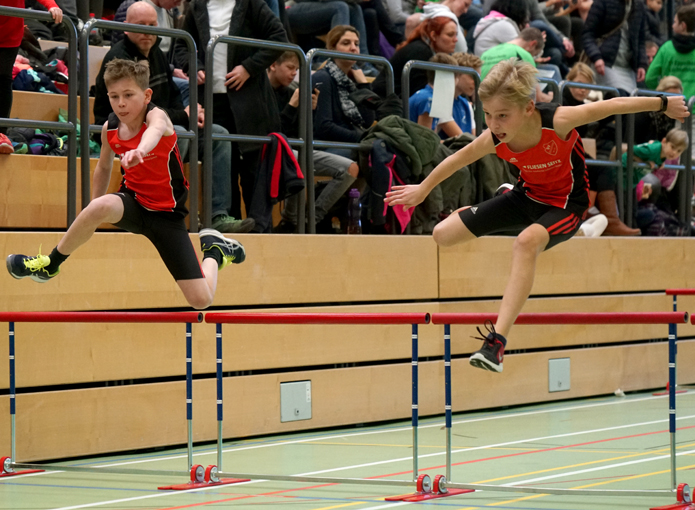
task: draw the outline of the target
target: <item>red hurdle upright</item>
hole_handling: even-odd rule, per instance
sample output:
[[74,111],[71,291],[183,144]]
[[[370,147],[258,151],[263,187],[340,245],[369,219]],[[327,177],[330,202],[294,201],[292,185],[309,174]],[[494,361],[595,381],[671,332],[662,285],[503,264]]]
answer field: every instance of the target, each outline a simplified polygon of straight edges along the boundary
[[[451,384],[450,324],[466,324],[470,325],[483,324],[488,321],[495,323],[497,319],[497,313],[436,313],[431,316],[432,324],[443,324],[445,328],[444,336],[446,439],[446,459],[447,487],[467,489],[477,489],[554,494],[581,494],[642,495],[646,496],[673,492],[677,490],[676,477],[675,434],[675,394],[671,397],[669,414],[671,441],[671,462],[672,490],[623,491],[592,489],[554,489],[508,486],[494,486],[474,484],[451,483],[451,435],[452,417]],[[677,323],[688,323],[688,312],[672,312],[576,313],[532,313],[520,314],[515,321],[515,325],[614,324],[669,324],[669,377],[675,379],[675,329]],[[675,383],[671,382],[672,392]]]

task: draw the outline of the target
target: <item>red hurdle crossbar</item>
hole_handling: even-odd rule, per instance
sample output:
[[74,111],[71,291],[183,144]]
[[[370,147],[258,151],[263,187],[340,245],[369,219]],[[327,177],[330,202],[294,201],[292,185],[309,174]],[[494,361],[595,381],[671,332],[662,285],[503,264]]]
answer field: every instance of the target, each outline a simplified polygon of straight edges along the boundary
[[40,322],[63,323],[201,323],[204,315],[200,312],[73,312],[0,312],[0,322]]
[[666,295],[678,296],[679,295],[695,295],[695,289],[683,288],[679,289],[666,289],[665,292]]
[[[600,325],[613,324],[667,324],[688,323],[688,312],[651,312],[647,313],[635,312],[617,312],[615,313],[532,313],[520,314],[514,323],[518,325],[551,325],[574,324]],[[498,314],[492,313],[435,313],[431,315],[431,324],[482,324],[487,321],[496,322]]]
[[430,313],[207,313],[204,318],[206,323],[225,324],[330,324],[357,325],[361,324],[370,325],[417,324],[430,324]]

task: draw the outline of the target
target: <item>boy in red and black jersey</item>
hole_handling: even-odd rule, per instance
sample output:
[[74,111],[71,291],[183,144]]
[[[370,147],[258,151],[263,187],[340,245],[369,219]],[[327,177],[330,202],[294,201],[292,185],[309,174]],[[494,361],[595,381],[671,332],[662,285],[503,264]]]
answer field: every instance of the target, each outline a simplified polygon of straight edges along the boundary
[[[152,91],[149,87],[149,69],[146,62],[115,59],[107,64],[104,76],[113,112],[102,128],[102,139],[109,142],[103,146],[93,179],[92,201],[78,216],[67,232],[49,256],[28,257],[24,255],[11,255],[7,257],[7,269],[14,278],[29,277],[38,282],[45,282],[58,274],[60,264],[81,245],[88,241],[101,223],[109,223],[133,233],[145,235],[154,245],[191,306],[199,309],[208,307],[212,303],[217,283],[217,271],[230,263],[242,263],[245,258],[245,250],[239,242],[226,238],[214,229],[204,229],[199,233],[203,255],[202,265],[198,260],[183,220],[188,213],[185,204],[188,193],[188,184],[184,176],[173,124],[165,112],[150,103]],[[118,153],[123,177],[119,191],[113,194],[106,194],[114,157]]]

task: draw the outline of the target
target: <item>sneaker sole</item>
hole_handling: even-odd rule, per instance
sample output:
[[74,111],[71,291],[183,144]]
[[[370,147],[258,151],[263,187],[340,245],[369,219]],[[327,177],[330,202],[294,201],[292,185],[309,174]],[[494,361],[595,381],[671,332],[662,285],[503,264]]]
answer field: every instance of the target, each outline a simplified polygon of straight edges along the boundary
[[[225,237],[217,231],[213,229],[204,229],[198,232],[199,238],[207,236],[211,236],[216,238],[235,248],[237,247],[241,249],[243,256],[242,262],[246,259],[246,254],[245,249],[242,244],[235,240],[229,239]],[[233,263],[238,263],[234,261]]]
[[503,372],[503,364],[496,365],[492,363],[483,356],[477,353],[472,355],[469,361],[470,365],[475,367],[494,372],[499,373]]
[[6,259],[6,266],[9,273],[14,279],[21,279],[29,277],[29,278],[38,283],[46,283],[49,279],[42,279],[38,277],[34,274],[23,276],[16,276],[12,271],[11,259],[14,255],[10,254]]
[[0,145],[0,154],[12,154],[15,152],[14,151],[13,147],[5,145]]

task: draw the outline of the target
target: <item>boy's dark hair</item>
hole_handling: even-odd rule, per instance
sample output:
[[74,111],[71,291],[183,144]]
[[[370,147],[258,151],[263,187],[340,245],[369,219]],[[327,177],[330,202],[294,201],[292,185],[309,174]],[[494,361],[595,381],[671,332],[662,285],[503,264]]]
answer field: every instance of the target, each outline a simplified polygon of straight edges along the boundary
[[682,5],[676,12],[677,17],[678,15],[678,22],[685,23],[687,32],[691,33],[695,32],[695,4]]
[[513,20],[519,27],[521,30],[529,22],[530,14],[526,2],[518,0],[494,0],[491,6],[491,10],[494,10]]
[[299,66],[299,59],[298,55],[294,52],[290,51],[285,51],[278,57],[274,63],[277,66],[281,65],[286,62],[291,60],[295,60]]
[[107,63],[105,68],[104,77],[104,81],[107,88],[118,81],[124,79],[131,79],[143,90],[149,89],[149,64],[147,60],[135,61],[117,58]]
[[520,33],[519,37],[526,42],[536,41],[536,51],[539,53],[543,51],[545,44],[542,32],[538,28],[530,27],[525,27]]
[[[429,59],[430,62],[450,65],[457,66],[458,64],[455,58],[450,55],[443,53],[437,53]],[[427,70],[427,78],[430,85],[434,84],[435,75],[436,71],[431,70]]]

